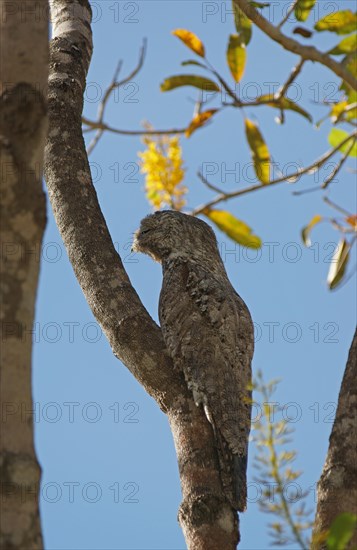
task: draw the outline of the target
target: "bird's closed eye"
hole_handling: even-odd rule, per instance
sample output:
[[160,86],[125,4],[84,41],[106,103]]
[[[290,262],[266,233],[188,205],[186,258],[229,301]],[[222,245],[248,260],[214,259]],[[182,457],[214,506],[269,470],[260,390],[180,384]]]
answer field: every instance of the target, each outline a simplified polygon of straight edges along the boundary
[[147,233],[153,230],[151,229],[147,229],[145,230],[141,230],[140,233],[142,235]]

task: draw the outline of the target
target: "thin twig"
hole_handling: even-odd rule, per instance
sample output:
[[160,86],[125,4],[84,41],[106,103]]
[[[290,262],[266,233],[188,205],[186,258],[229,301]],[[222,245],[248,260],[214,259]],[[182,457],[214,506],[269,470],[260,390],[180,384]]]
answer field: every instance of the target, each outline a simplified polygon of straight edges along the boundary
[[174,129],[176,128],[161,130],[126,130],[114,128],[110,126],[105,123],[95,122],[82,117],[82,122],[90,127],[91,131],[98,129],[109,132],[129,136],[154,135],[162,135],[169,134],[167,135],[178,134],[182,134],[186,131],[187,127]]
[[324,202],[325,202],[330,206],[341,213],[347,216],[351,216],[352,214],[332,201],[326,196],[324,197],[323,198]]
[[[145,57],[147,45],[147,40],[144,39],[139,55],[139,59],[137,65],[127,77],[120,81],[117,80],[119,74],[122,67],[122,61],[119,61],[110,84],[105,93],[103,99],[98,107],[97,120],[97,124],[102,125],[107,104],[110,97],[114,90],[132,80],[138,73],[141,69],[143,65]],[[90,154],[98,143],[106,128],[98,126],[96,126],[97,132],[87,148],[87,154],[90,155]],[[93,124],[83,117],[82,121],[93,129]]]
[[252,22],[274,41],[278,43],[285,49],[300,56],[304,59],[319,63],[329,68],[335,74],[341,78],[354,89],[357,90],[357,81],[349,71],[340,63],[336,61],[326,53],[321,52],[312,46],[306,46],[282,33],[279,28],[273,25],[258,11],[252,6],[248,0],[234,0],[235,3]]
[[204,185],[205,185],[210,189],[218,193],[224,193],[224,191],[218,187],[212,184],[205,178],[201,172],[197,172],[197,175]]
[[234,105],[238,106],[242,106],[242,103],[233,91],[226,82],[221,76],[215,68],[211,65],[207,59],[206,60],[207,68],[219,81],[222,86],[229,96],[233,99]]
[[298,75],[299,75],[306,60],[302,58],[301,58],[298,64],[293,68],[289,77],[285,83],[283,85],[277,92],[275,95],[275,100],[278,101],[284,97],[290,86],[296,79]]
[[296,6],[298,2],[298,0],[294,0],[294,1],[289,7],[285,16],[278,25],[278,29],[281,29],[283,25],[287,22],[290,16],[295,9]]
[[220,194],[210,201],[194,209],[191,214],[195,215],[201,213],[206,209],[226,200],[233,198],[259,190],[268,188],[272,186],[292,179],[296,179],[309,172],[318,170],[333,156],[339,151],[340,147],[352,139],[356,139],[357,135],[357,131],[350,135],[338,145],[323,155],[313,163],[306,167],[301,169],[293,174],[281,177],[271,181],[267,184],[257,184],[242,189],[227,193],[222,193]]
[[299,191],[294,191],[293,190],[292,195],[296,196],[300,196],[309,193],[321,190],[321,186],[317,186],[315,187],[306,189]]
[[333,180],[346,161],[356,142],[356,140],[353,140],[352,144],[350,146],[343,157],[339,161],[334,169],[328,177],[321,187],[322,189],[326,189]]

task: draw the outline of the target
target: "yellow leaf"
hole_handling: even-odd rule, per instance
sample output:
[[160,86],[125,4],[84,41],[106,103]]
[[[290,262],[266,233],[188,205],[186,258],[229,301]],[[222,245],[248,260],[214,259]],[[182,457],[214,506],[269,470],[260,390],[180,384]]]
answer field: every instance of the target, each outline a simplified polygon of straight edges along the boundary
[[183,29],[176,29],[172,31],[173,35],[178,37],[185,45],[201,57],[205,57],[205,48],[202,42],[193,32]]
[[260,238],[252,233],[252,229],[244,222],[236,218],[229,212],[221,210],[205,209],[203,213],[207,217],[222,231],[233,240],[239,244],[248,248],[259,249],[261,246],[262,242]]
[[349,36],[344,39],[336,46],[331,50],[328,52],[332,55],[337,55],[348,54],[356,52],[357,48],[357,34],[354,34]]
[[229,68],[233,77],[236,82],[240,81],[244,73],[246,62],[246,47],[239,35],[230,35],[229,40],[227,51],[227,60]]
[[188,138],[189,137],[200,127],[201,127],[216,113],[218,109],[212,109],[202,112],[195,116],[188,127],[185,132],[185,136]]
[[354,31],[356,27],[357,23],[357,15],[350,10],[343,10],[331,13],[321,19],[316,23],[314,29],[320,32],[323,31],[327,31],[334,32],[338,34],[348,34]]
[[161,91],[170,91],[173,89],[184,86],[193,86],[208,92],[209,91],[219,92],[220,90],[219,86],[213,81],[207,78],[201,76],[184,74],[185,75],[178,75],[170,77],[164,80],[160,87]]
[[350,225],[355,229],[357,230],[357,215],[351,215],[346,218],[346,222]]
[[269,150],[257,125],[249,119],[245,119],[245,125],[246,135],[252,154],[256,174],[259,180],[264,184],[269,184],[270,180],[270,155]]
[[298,0],[296,5],[295,8],[295,16],[298,21],[306,21],[309,16],[310,13],[316,2],[316,0]]
[[320,215],[315,215],[311,220],[308,225],[303,228],[301,233],[303,242],[307,247],[311,246],[310,233],[313,227],[317,224],[322,220],[322,216]]
[[343,238],[339,243],[339,244],[335,251],[331,262],[327,280],[328,285],[331,290],[337,287],[341,282],[344,276],[349,258],[349,254],[350,246],[348,242]]

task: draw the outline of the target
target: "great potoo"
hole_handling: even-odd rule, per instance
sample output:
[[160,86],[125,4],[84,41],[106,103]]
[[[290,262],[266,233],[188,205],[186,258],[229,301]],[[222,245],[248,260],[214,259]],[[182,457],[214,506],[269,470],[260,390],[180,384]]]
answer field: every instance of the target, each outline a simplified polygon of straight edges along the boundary
[[231,285],[221,258],[213,230],[203,220],[175,211],[162,211],[146,217],[135,234],[133,249],[149,255],[162,264],[163,280],[159,303],[159,317],[164,340],[175,367],[183,371],[186,382],[197,406],[202,406],[213,429],[216,440],[223,490],[233,507],[239,511],[245,510],[247,493],[246,478],[248,443],[251,420],[251,365],[254,343],[254,332],[251,317],[246,305]]

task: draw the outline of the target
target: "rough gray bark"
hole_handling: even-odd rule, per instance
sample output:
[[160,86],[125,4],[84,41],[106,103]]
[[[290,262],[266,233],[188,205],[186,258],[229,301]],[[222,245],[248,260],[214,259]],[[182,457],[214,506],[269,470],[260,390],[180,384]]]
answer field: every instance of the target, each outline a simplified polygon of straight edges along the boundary
[[237,515],[224,498],[219,477],[217,455],[213,433],[202,409],[195,406],[181,374],[174,370],[164,345],[161,332],[144,308],[125,271],[121,260],[114,247],[93,186],[82,134],[81,119],[85,81],[92,53],[91,16],[88,0],[52,0],[53,39],[50,47],[49,114],[50,127],[46,151],[45,172],[48,191],[54,214],[76,276],[86,297],[87,301],[108,339],[114,353],[127,367],[168,416],[176,447],[183,495],[179,517],[189,549],[201,550],[232,549],[236,547],[238,536]]
[[2,242],[1,269],[1,359],[0,365],[2,410],[0,462],[1,486],[1,510],[0,545],[2,549],[38,549],[42,547],[38,502],[40,471],[34,448],[33,437],[31,379],[31,357],[32,347],[31,336],[38,279],[40,251],[46,219],[46,207],[42,184],[42,172],[44,145],[47,127],[48,23],[46,0],[36,2],[0,1],[1,73],[2,77],[0,103],[1,125],[0,145],[1,161],[1,238]]
[[[329,442],[329,447],[324,467],[318,486],[318,502],[314,530],[315,536],[328,530],[335,518],[340,514],[346,512],[357,514],[357,449],[356,445],[357,439],[357,329],[356,331],[351,346],[339,395],[337,411]],[[357,532],[356,530],[350,547],[355,547],[357,543]],[[327,548],[324,544],[318,548]]]

